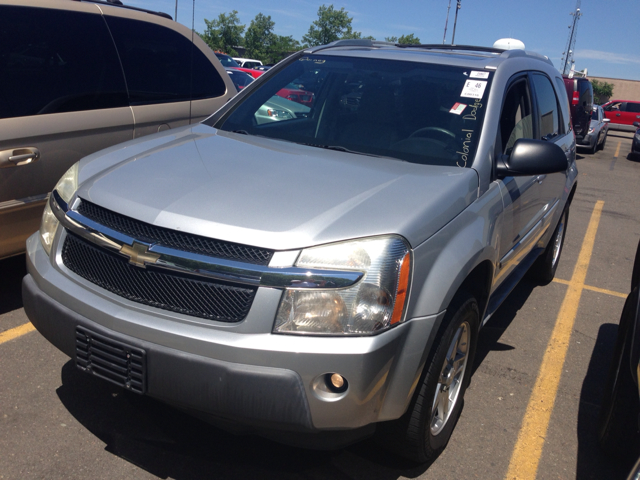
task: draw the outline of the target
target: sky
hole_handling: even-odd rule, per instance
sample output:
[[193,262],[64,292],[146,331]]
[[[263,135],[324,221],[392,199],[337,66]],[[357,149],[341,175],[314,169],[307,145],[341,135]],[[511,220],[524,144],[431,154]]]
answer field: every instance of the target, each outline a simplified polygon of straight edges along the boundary
[[[318,8],[323,4],[345,9],[353,19],[352,26],[354,30],[383,41],[385,37],[414,34],[424,43],[442,43],[449,0],[398,1],[368,0],[355,0],[326,2],[310,0],[248,0],[232,2],[217,0],[178,0],[178,21],[191,29],[192,21],[197,32],[205,31],[204,19],[213,20],[220,14],[237,10],[241,23],[248,26],[258,13],[270,16],[275,23],[274,33],[300,40],[317,16]],[[566,48],[577,4],[576,0],[461,0],[454,42],[460,45],[492,46],[499,38],[516,38],[524,42],[526,49],[548,56],[561,72],[565,62],[560,61]],[[640,0],[585,0],[580,2],[581,16],[578,22],[574,57],[576,71],[587,68],[589,76],[634,80],[640,81],[640,52],[638,48],[640,8]],[[127,5],[175,14],[176,0],[122,0]],[[451,0],[446,42],[451,44],[455,12],[456,0]]]

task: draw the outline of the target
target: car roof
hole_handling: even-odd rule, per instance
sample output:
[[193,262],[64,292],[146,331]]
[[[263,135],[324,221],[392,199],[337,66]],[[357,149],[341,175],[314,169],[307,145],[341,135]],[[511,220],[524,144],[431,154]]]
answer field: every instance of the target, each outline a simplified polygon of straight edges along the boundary
[[523,50],[505,50],[488,47],[463,45],[407,45],[367,40],[342,40],[318,47],[308,49],[304,52],[322,55],[351,56],[385,59],[402,60],[416,62],[433,63],[476,68],[481,69],[496,69],[502,64],[514,58],[527,59],[537,62],[542,62],[553,67],[553,63],[547,57],[534,52]]

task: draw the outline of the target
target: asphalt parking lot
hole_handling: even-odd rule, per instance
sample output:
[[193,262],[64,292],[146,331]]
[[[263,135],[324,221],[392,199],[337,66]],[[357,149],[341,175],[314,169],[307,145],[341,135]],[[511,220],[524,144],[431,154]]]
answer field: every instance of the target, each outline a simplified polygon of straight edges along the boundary
[[31,329],[20,300],[20,281],[25,272],[23,255],[0,263],[0,479],[73,479],[77,478],[126,479],[365,479],[369,480],[475,478],[606,479],[626,478],[630,465],[622,465],[604,457],[596,446],[596,426],[600,401],[622,307],[629,288],[633,260],[640,233],[640,161],[629,157],[632,134],[610,131],[605,148],[592,156],[578,151],[579,184],[571,209],[566,240],[555,282],[543,287],[523,281],[482,330],[471,385],[466,393],[464,410],[448,447],[432,465],[415,466],[387,453],[383,442],[368,440],[339,451],[319,452],[298,449],[253,436],[236,437],[146,397],[136,396],[78,371],[72,361]]

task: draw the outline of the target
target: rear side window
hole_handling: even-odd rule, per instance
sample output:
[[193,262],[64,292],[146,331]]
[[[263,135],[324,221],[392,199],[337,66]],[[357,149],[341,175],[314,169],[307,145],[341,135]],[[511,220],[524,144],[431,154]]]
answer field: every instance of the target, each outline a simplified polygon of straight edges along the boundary
[[103,19],[98,15],[41,8],[14,6],[0,6],[0,118],[7,118],[128,106],[126,89],[116,51]]
[[593,90],[591,82],[587,80],[578,80],[579,103],[587,112],[591,112],[593,105]]
[[203,53],[181,34],[170,29],[150,23],[116,17],[105,17],[114,38],[124,69],[131,105],[138,105],[184,101],[195,99],[218,97],[226,92],[225,84],[215,68]]
[[534,86],[536,93],[540,130],[539,134],[542,139],[550,139],[560,134],[559,126],[558,101],[553,87],[550,80],[546,76],[539,74],[533,74],[532,77]]
[[640,103],[629,102],[628,101],[626,110],[627,112],[640,113]]

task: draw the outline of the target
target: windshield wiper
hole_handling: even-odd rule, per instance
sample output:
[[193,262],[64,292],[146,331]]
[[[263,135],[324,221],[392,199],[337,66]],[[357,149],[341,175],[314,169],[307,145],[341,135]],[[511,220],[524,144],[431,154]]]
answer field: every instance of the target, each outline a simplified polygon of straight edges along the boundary
[[299,143],[302,145],[309,146],[342,152],[355,154],[375,157],[380,158],[386,158],[383,156],[369,153],[358,151],[352,150],[342,146],[335,146],[318,144],[308,143]]

